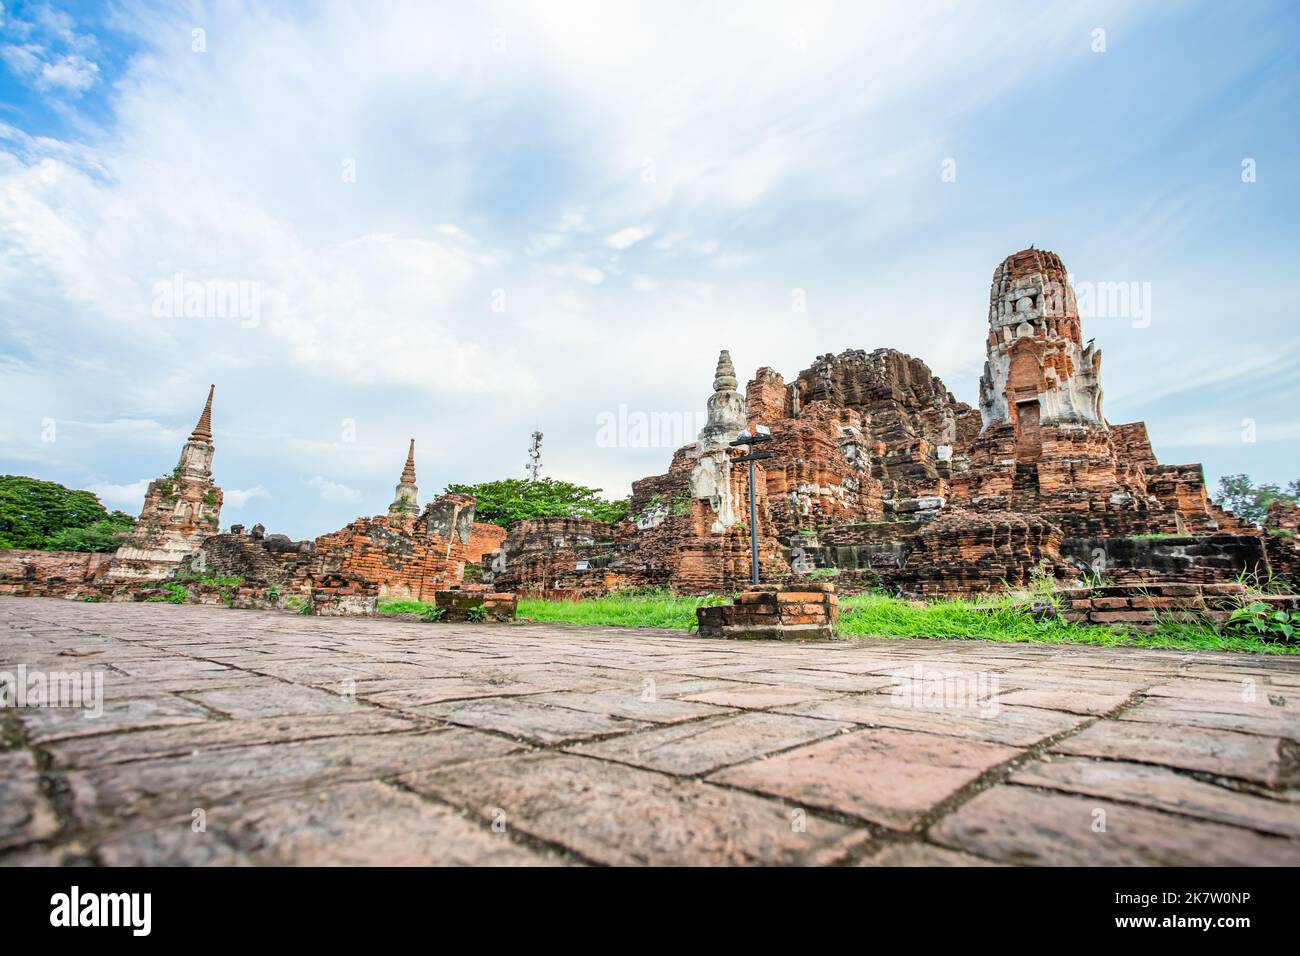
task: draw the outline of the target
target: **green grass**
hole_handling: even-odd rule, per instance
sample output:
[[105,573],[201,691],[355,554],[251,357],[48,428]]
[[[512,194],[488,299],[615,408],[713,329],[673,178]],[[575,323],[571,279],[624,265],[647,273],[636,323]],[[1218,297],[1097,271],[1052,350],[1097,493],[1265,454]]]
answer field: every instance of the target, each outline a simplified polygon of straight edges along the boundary
[[1275,654],[1300,654],[1300,645],[1284,645],[1244,636],[1222,636],[1210,625],[1168,618],[1161,619],[1152,633],[1147,634],[1129,629],[1071,623],[1054,618],[1036,620],[1021,609],[1013,598],[993,596],[983,600],[942,599],[921,603],[876,594],[867,594],[843,598],[837,634],[848,637],[950,638],[1025,643],[1049,643],[1201,650],[1221,650]]
[[415,614],[421,615],[433,608],[434,604],[410,600],[383,598],[378,601],[378,613],[382,615]]
[[727,603],[730,598],[717,596],[697,597],[676,595],[669,592],[616,592],[601,598],[581,601],[552,601],[521,599],[518,605],[518,618],[540,622],[559,622],[593,626],[616,626],[642,628],[665,628],[692,629],[696,623],[695,609],[701,605]]
[[[1024,611],[1019,599],[1009,596],[993,596],[983,599],[945,599],[917,602],[876,594],[843,597],[837,635],[844,638],[978,639],[1002,642],[1078,644],[1195,650],[1219,650],[1273,654],[1300,654],[1300,644],[1285,645],[1244,636],[1224,636],[1208,625],[1170,618],[1162,619],[1151,634],[1119,628],[1065,622],[1056,618],[1036,620]],[[518,604],[518,618],[537,622],[619,627],[693,629],[696,622],[695,609],[700,605],[728,603],[727,596],[690,597],[664,592],[616,592],[601,598],[579,601],[550,601],[522,598]],[[415,601],[386,599],[379,602],[379,614],[425,614],[433,605]]]

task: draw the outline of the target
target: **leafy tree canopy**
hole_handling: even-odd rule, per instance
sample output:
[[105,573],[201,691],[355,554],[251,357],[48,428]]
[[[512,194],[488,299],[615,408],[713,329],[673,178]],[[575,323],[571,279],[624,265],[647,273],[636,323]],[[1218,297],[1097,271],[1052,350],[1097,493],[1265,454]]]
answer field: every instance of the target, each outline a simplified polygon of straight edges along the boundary
[[475,519],[504,526],[516,520],[544,517],[578,517],[613,523],[628,517],[630,498],[610,501],[600,497],[602,490],[553,479],[541,479],[505,479],[477,484],[452,484],[447,486],[446,491],[472,495],[477,499]]
[[48,550],[108,551],[116,549],[121,539],[134,526],[134,519],[118,510],[109,515],[94,493],[69,489],[59,484],[20,476],[0,475],[0,548]]
[[1214,502],[1221,507],[1231,511],[1240,518],[1258,525],[1263,523],[1270,505],[1277,500],[1295,501],[1300,498],[1300,479],[1291,481],[1284,490],[1276,484],[1268,483],[1255,486],[1247,474],[1231,474],[1220,478],[1217,491],[1213,497]]

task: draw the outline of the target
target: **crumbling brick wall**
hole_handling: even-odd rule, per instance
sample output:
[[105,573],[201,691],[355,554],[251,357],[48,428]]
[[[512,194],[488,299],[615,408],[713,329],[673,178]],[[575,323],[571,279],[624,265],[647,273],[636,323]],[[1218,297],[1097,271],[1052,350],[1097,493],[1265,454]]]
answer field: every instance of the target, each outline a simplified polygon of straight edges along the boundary
[[606,571],[621,533],[616,526],[588,519],[564,517],[550,517],[514,522],[500,549],[482,556],[483,578],[497,590],[568,590],[587,597],[607,592]]
[[0,549],[0,594],[31,596],[69,596],[88,590],[108,567],[115,555],[108,553]]
[[293,541],[284,535],[266,535],[260,523],[247,535],[242,525],[232,526],[230,532],[207,538],[193,555],[183,561],[179,570],[181,574],[195,574],[215,578],[240,578],[255,586],[307,591],[306,577],[315,549],[312,541]]
[[379,597],[429,601],[435,591],[462,583],[467,550],[473,534],[474,498],[449,492],[428,505],[419,517],[401,513],[358,519],[342,530],[316,538],[313,558],[307,567],[307,586],[331,574],[351,583],[375,587]]
[[507,535],[506,529],[498,525],[484,522],[474,522],[471,527],[470,538],[464,549],[466,562],[478,564],[484,555],[498,550],[502,547]]

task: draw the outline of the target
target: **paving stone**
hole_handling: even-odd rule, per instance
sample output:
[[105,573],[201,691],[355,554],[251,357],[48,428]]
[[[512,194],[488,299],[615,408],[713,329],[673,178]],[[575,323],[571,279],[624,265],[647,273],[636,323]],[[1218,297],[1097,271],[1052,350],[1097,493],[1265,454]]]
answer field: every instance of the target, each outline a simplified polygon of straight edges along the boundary
[[389,732],[404,732],[421,728],[430,729],[431,721],[390,713],[371,711],[354,714],[216,721],[85,738],[73,738],[46,745],[55,768],[91,767],[167,757],[180,757],[235,747],[330,737],[359,736]]
[[650,696],[639,688],[595,693],[581,692],[547,693],[530,697],[529,701],[597,714],[640,720],[652,723],[668,724],[726,713],[726,709],[702,703],[663,697],[656,692]]
[[1027,707],[1004,706],[999,699],[981,702],[972,707],[951,707],[940,709],[892,706],[889,695],[876,694],[782,707],[781,712],[877,726],[883,726],[970,738],[1018,746],[1030,746],[1042,740],[1073,729],[1086,721],[1085,716]]
[[242,806],[217,808],[206,815],[204,832],[194,832],[190,819],[175,821],[172,825],[124,835],[101,846],[100,856],[113,865],[153,866],[180,865],[199,859],[206,865],[493,866],[530,866],[563,863],[557,854],[536,852],[447,807],[433,804],[415,795],[376,781],[340,785],[281,799],[252,801]]
[[778,686],[757,684],[753,685],[737,684],[739,685],[712,689],[686,695],[681,699],[729,707],[759,709],[790,705],[828,698],[829,694],[813,689],[794,689]]
[[1121,714],[1124,721],[1149,722],[1164,725],[1176,724],[1287,738],[1300,741],[1300,694],[1293,694],[1288,698],[1273,694],[1259,696],[1253,701],[1222,699],[1185,700],[1159,697],[1149,699]]
[[648,722],[633,720],[615,715],[589,713],[537,702],[527,699],[502,697],[449,702],[416,709],[417,713],[460,725],[480,728],[545,745],[552,745],[595,737],[632,731],[649,726]]
[[424,679],[370,680],[357,682],[356,693],[359,700],[393,708],[415,708],[444,701],[486,697],[499,697],[541,693],[545,688],[529,684],[505,682],[500,683],[452,678],[440,679],[428,678]]
[[1105,715],[1124,704],[1131,696],[1125,692],[1099,692],[1062,687],[1049,689],[1043,688],[1029,688],[1000,694],[997,699],[1002,704],[1034,707],[1083,715]]
[[1124,801],[1154,808],[1290,837],[1300,837],[1300,806],[1284,801],[1227,789],[1163,767],[1117,761],[1059,757],[1049,761],[1033,761],[1011,776],[1011,782]]
[[278,660],[262,661],[252,665],[258,675],[272,677],[308,686],[337,691],[349,679],[354,682],[384,676],[376,673],[374,667],[365,665],[360,661],[353,664],[308,659],[282,661]]
[[849,729],[852,724],[765,713],[749,713],[730,717],[720,717],[638,732],[599,742],[573,745],[569,750],[678,775],[702,775],[725,766],[811,742]]
[[202,751],[185,758],[142,761],[68,772],[67,777],[74,799],[75,814],[89,826],[113,826],[134,818],[188,817],[196,807],[210,811],[216,806],[265,795],[285,793],[334,782],[382,778],[417,769],[461,762],[509,752],[517,747],[504,739],[459,728],[431,732],[335,738],[252,746],[210,752]]
[[28,740],[37,745],[64,739],[128,730],[207,722],[212,716],[201,704],[173,695],[161,695],[149,697],[111,698],[106,695],[101,715],[93,716],[90,711],[74,708],[31,707],[17,710]]
[[[942,844],[1008,863],[1065,866],[1294,866],[1300,863],[1300,843],[1236,828],[1093,798],[1043,792],[1020,786],[1002,785],[983,792],[932,827],[929,835]],[[1095,829],[1104,824],[1104,833]]]
[[364,711],[366,707],[347,697],[324,690],[269,680],[265,685],[197,691],[186,694],[187,698],[225,715],[238,718],[251,718],[308,715],[358,713]]
[[880,728],[851,733],[776,755],[766,760],[725,769],[711,776],[710,780],[780,796],[801,805],[820,807],[858,817],[895,829],[910,829],[937,805],[993,767],[1016,756],[1016,749],[986,742],[891,728]]
[[0,752],[0,850],[52,837],[58,830],[57,819],[41,791],[37,769],[31,753],[25,750]]
[[860,693],[892,687],[896,682],[894,677],[888,676],[844,674],[825,671],[805,670],[791,668],[781,671],[760,671],[747,673],[737,678],[749,682],[786,687],[807,687],[841,693]]
[[208,676],[214,672],[226,674],[234,669],[221,663],[184,656],[176,656],[150,659],[139,659],[125,663],[119,663],[114,667],[129,676],[151,679],[177,678],[183,679]]
[[800,865],[834,863],[867,837],[866,833],[787,808],[779,802],[576,755],[531,754],[467,765],[449,773],[429,772],[404,775],[400,780],[414,790],[455,803],[490,820],[498,810],[507,827],[571,848],[587,860],[614,865]]
[[94,862],[87,854],[86,849],[78,844],[52,846],[34,844],[5,852],[0,849],[0,867],[8,868],[31,867],[93,866]]
[[1104,720],[1093,724],[1072,737],[1060,741],[1051,748],[1054,753],[1127,760],[1198,771],[1255,781],[1274,788],[1280,783],[1280,743],[1278,739],[1227,731],[1190,727],[1179,727],[1120,720]]

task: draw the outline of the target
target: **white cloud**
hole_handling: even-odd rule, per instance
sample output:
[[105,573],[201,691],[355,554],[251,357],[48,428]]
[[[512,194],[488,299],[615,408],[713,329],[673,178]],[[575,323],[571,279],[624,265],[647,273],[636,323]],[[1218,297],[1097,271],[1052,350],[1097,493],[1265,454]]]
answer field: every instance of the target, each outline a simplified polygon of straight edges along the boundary
[[575,280],[591,285],[600,285],[604,280],[606,274],[599,268],[579,262],[569,262],[552,265],[547,271],[550,276],[559,279]]
[[79,55],[71,54],[61,56],[43,64],[35,84],[40,90],[61,89],[76,94],[83,92],[95,84],[98,79],[99,69],[96,64]]
[[631,226],[624,228],[607,237],[605,241],[608,246],[618,250],[623,250],[629,248],[654,233],[652,228]]
[[224,497],[222,507],[237,510],[242,510],[252,498],[271,498],[270,493],[260,484],[246,490],[228,489],[223,489]]
[[321,500],[331,502],[352,502],[361,499],[361,492],[345,484],[328,479],[318,475],[305,482],[307,486],[317,489]]
[[[3,25],[10,37],[23,39],[22,43],[7,43],[0,47],[0,56],[14,74],[42,93],[64,93],[77,97],[98,82],[100,66],[89,56],[97,46],[93,35],[77,32],[73,19],[67,14],[48,5],[40,5],[32,9],[32,20],[12,17]],[[0,6],[0,22],[4,21],[4,9]]]
[[24,78],[33,79],[39,75],[43,62],[41,56],[43,49],[35,44],[7,44],[0,47],[0,56],[13,72]]
[[140,512],[150,481],[147,477],[129,484],[116,484],[104,483],[91,485],[89,490],[98,496],[110,510],[121,510],[134,516]]

